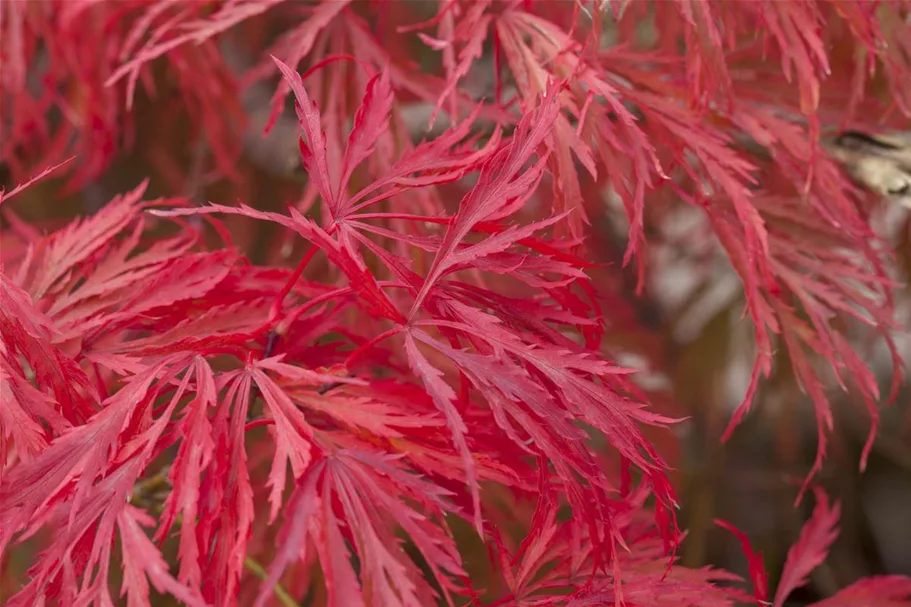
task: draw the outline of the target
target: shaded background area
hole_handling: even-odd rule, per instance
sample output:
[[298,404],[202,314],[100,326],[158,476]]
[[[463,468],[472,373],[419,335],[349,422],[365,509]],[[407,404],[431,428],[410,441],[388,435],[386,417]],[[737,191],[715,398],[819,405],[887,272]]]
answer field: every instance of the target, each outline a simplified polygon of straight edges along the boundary
[[[817,452],[817,423],[812,404],[795,381],[784,347],[776,351],[773,375],[762,384],[750,414],[726,444],[720,439],[747,386],[756,349],[740,282],[699,211],[675,201],[672,191],[650,194],[644,228],[649,242],[645,289],[637,294],[636,264],[622,265],[629,227],[619,199],[598,182],[583,183],[593,261],[604,265],[593,271],[609,309],[607,346],[626,364],[642,370],[639,380],[658,410],[685,419],[669,433],[649,433],[674,468],[673,479],[683,506],[680,526],[688,530],[680,561],[690,567],[713,564],[747,577],[746,562],[734,537],[714,524],[715,517],[730,521],[750,536],[774,577],[813,506],[812,496],[795,508],[794,500]],[[100,120],[92,141],[83,146],[74,140],[88,135],[79,130],[66,134],[74,145],[35,133],[32,146],[7,150],[0,173],[0,187],[9,190],[26,175],[42,170],[48,146],[57,144],[78,159],[1,207],[4,261],[26,253],[15,233],[24,224],[40,231],[54,230],[80,214],[93,213],[113,196],[149,179],[148,197],[183,195],[198,203],[242,201],[259,209],[279,212],[301,199],[306,181],[297,153],[297,125],[289,108],[266,139],[261,136],[274,83],[260,82],[232,96],[236,76],[262,59],[258,56],[300,7],[292,6],[271,11],[234,27],[218,38],[226,72],[206,75],[211,90],[191,99],[185,94],[188,81],[199,77],[201,66],[188,65],[182,74],[153,61],[154,95],[139,87],[132,110]],[[911,418],[908,389],[902,389],[893,406],[881,410],[881,427],[864,474],[857,467],[870,423],[863,401],[842,392],[833,379],[825,386],[834,406],[835,425],[828,439],[828,458],[817,479],[842,506],[841,533],[824,565],[814,572],[810,587],[791,596],[794,606],[827,596],[863,576],[888,573],[911,575]],[[254,263],[294,265],[305,246],[272,224],[225,217],[236,242]],[[894,279],[904,285],[911,279],[911,225],[906,210],[869,197],[870,221],[897,252]],[[830,37],[833,77],[824,87],[820,113],[825,127],[841,126],[853,61],[847,33],[834,28]],[[623,19],[636,19],[635,40],[605,12],[602,39],[605,47],[624,42],[644,51],[658,45],[664,10],[677,10],[659,1]],[[882,392],[888,395],[894,372],[884,345],[848,325],[844,329],[877,373]],[[388,22],[375,25],[393,41],[397,25],[434,17],[437,3],[416,0],[391,4]],[[494,58],[491,44],[484,45],[483,56],[462,83],[466,95],[478,99],[492,95]],[[404,126],[415,141],[439,131],[445,119],[428,132],[429,103],[402,96]],[[434,73],[440,70],[440,58],[414,39],[412,45],[389,45],[391,55],[415,61],[423,72]],[[79,102],[89,104],[75,80],[70,96],[75,115],[47,108],[52,129],[92,113],[79,114]],[[869,107],[890,107],[892,93],[880,71],[866,86]],[[900,326],[911,326],[911,298],[906,287],[897,291],[896,313]],[[899,114],[865,113],[866,127],[892,128],[903,123]],[[100,149],[104,150],[104,170],[85,171],[79,181],[66,181]],[[39,53],[27,86],[40,89],[44,73]],[[9,563],[4,576],[21,575],[28,563]],[[899,332],[895,336],[905,356],[911,348],[911,339]],[[5,130],[15,119],[5,101],[1,118]],[[105,103],[124,104],[118,88]],[[356,3],[353,9],[372,16],[368,3]],[[757,153],[756,163],[762,173],[765,160]],[[782,105],[791,108],[795,100],[782,98]],[[747,154],[756,142],[742,142]],[[779,69],[774,58],[767,69]]]

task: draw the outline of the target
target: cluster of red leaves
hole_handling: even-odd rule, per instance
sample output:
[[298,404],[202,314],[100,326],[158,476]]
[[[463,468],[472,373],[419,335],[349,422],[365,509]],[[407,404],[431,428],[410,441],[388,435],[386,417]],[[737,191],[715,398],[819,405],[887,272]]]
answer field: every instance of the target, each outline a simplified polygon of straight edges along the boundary
[[[2,159],[16,176],[78,156],[69,184],[75,188],[103,174],[121,146],[130,146],[136,88],[154,96],[153,66],[163,64],[212,150],[216,170],[229,179],[240,145],[239,87],[280,75],[272,104],[273,122],[293,94],[301,133],[301,155],[308,179],[302,200],[285,213],[175,199],[143,200],[145,185],[111,201],[95,215],[44,236],[9,213],[0,278],[0,559],[33,537],[42,550],[10,605],[112,605],[111,586],[117,580],[130,605],[149,605],[151,585],[189,605],[267,604],[275,587],[331,605],[493,604],[498,605],[729,604],[748,599],[725,572],[679,568],[671,557],[680,539],[666,464],[641,431],[673,421],[650,410],[629,372],[608,358],[600,340],[612,321],[587,275],[586,223],[601,201],[586,199],[592,182],[619,195],[631,223],[627,256],[645,277],[647,226],[680,201],[699,207],[742,281],[759,353],[737,424],[771,365],[774,346],[787,347],[795,376],[812,398],[820,424],[818,469],[832,418],[824,386],[830,376],[857,384],[875,424],[878,389],[870,371],[840,331],[845,319],[858,318],[888,339],[892,324],[888,250],[879,244],[851,186],[816,144],[821,122],[866,108],[867,70],[881,63],[898,110],[911,114],[909,37],[892,25],[909,14],[903,4],[820,2],[657,3],[655,48],[636,48],[637,23],[655,4],[627,2],[614,34],[627,43],[601,48],[601,3],[442,1],[434,18],[420,23],[399,3],[283,3],[277,0],[0,3]],[[277,223],[310,246],[296,268],[254,266],[237,251],[217,214]],[[776,606],[821,562],[833,537],[837,511],[818,493],[816,512],[787,560]],[[215,40],[277,12],[284,32],[239,83]],[[407,135],[400,104],[418,99],[446,112],[453,126],[416,146]],[[908,605],[911,581],[891,578],[862,581],[821,604],[838,606],[860,598]],[[494,98],[476,104],[461,86],[490,41],[493,48]],[[476,575],[451,528],[469,522],[490,547],[490,571]],[[406,39],[441,54],[442,76],[426,75],[409,57]],[[855,71],[832,75],[825,49],[836,42],[857,51]],[[769,599],[761,557],[752,557],[756,601]],[[201,228],[212,226],[226,246],[205,247]],[[270,563],[260,585],[249,574],[257,562]],[[820,83],[845,77],[841,98]],[[168,485],[162,500],[147,494],[156,479]],[[497,124],[486,138],[475,128],[482,119]],[[516,95],[505,100],[504,71]],[[766,152],[750,155],[745,137]]]

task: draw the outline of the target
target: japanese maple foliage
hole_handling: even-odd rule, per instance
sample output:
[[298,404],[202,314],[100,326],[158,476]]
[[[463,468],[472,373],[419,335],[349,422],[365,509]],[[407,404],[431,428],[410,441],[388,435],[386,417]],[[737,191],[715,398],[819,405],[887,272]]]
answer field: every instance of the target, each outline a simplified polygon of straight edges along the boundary
[[[846,327],[864,326],[864,336],[883,338],[895,362],[892,397],[901,383],[890,247],[871,228],[869,202],[819,146],[822,124],[857,123],[882,106],[869,81],[869,68],[881,64],[896,116],[911,116],[911,52],[907,2],[554,2],[527,0],[422,3],[270,0],[90,2],[0,0],[0,160],[20,187],[0,195],[4,224],[0,281],[0,572],[24,557],[29,565],[2,598],[5,605],[154,605],[165,596],[190,606],[683,605],[782,604],[824,559],[837,534],[839,509],[816,484],[833,421],[829,384],[858,393],[872,420],[861,466],[876,435],[881,387]],[[818,422],[817,456],[802,485],[812,488],[816,508],[787,557],[773,598],[762,554],[729,522],[747,555],[752,586],[721,568],[681,566],[674,465],[654,436],[668,436],[678,420],[620,359],[629,350],[613,334],[642,329],[622,298],[594,277],[604,271],[612,281],[632,263],[638,295],[647,290],[654,235],[681,205],[699,211],[706,240],[678,245],[681,257],[710,242],[739,280],[757,354],[743,400],[723,438],[731,437],[784,349],[794,382],[807,393]],[[84,216],[51,225],[32,226],[16,203],[60,175],[66,192],[87,191],[115,173],[118,158],[144,148],[152,176]],[[273,158],[273,173],[299,166],[306,180],[283,210],[250,182],[244,154],[257,111],[266,136],[292,138],[300,155]],[[817,605],[911,604],[911,578],[880,576],[858,581]],[[625,253],[603,260],[597,228],[609,197],[625,215]],[[200,189],[217,182],[232,183],[244,200],[198,201]],[[237,239],[262,224],[270,231],[263,251],[250,251]],[[832,45],[853,49],[852,71],[832,70]],[[651,44],[640,40],[645,19],[658,35]],[[428,110],[414,138],[414,107]],[[256,108],[252,101],[264,85],[271,95]]]

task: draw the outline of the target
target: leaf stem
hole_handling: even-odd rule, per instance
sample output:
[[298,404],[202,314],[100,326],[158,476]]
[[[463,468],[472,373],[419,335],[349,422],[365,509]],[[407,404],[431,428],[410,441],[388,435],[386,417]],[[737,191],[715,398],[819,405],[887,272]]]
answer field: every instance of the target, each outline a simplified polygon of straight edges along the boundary
[[[297,602],[278,582],[273,588],[275,595],[285,607],[299,607]],[[244,561],[245,568],[249,570],[261,580],[265,582],[268,576],[264,568],[255,560],[248,556]]]

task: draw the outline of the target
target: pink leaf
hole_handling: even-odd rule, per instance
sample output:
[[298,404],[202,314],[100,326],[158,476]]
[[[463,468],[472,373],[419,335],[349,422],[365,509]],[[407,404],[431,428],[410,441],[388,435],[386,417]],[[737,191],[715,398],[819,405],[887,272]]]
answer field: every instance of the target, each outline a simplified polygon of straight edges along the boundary
[[911,578],[899,575],[880,575],[861,579],[826,599],[814,603],[812,607],[911,607]]
[[[373,153],[378,137],[388,129],[393,100],[393,93],[390,85],[388,69],[376,75],[368,82],[363,102],[354,117],[354,125],[350,133],[342,165],[342,174],[337,185],[337,192],[343,192],[347,185],[355,168]],[[346,216],[351,206],[347,196],[341,197],[330,206],[334,219],[340,219]]]
[[450,263],[450,258],[464,238],[478,222],[499,219],[503,208],[523,197],[527,197],[542,171],[546,155],[542,155],[534,169],[520,172],[549,134],[559,109],[557,87],[552,85],[548,90],[537,109],[523,117],[518,126],[511,142],[486,163],[476,186],[460,203],[458,213],[449,226],[441,246],[407,316],[413,319],[429,292]]
[[755,552],[747,535],[726,521],[716,519],[714,523],[726,529],[736,536],[747,559],[751,580],[752,578],[754,595],[757,605],[768,605],[768,575],[765,569],[762,552]]
[[302,138],[300,144],[305,167],[308,171],[309,176],[325,201],[329,204],[335,204],[338,191],[336,187],[338,179],[331,176],[327,160],[326,139],[322,129],[320,112],[315,103],[310,100],[299,74],[273,56],[272,59],[281,72],[285,82],[293,92],[297,101],[296,106],[300,127],[306,137],[306,141]]
[[811,517],[804,526],[797,541],[788,552],[777,591],[774,600],[773,607],[782,607],[789,594],[794,590],[801,587],[808,581],[810,573],[825,560],[831,545],[839,534],[836,527],[840,514],[840,507],[837,503],[831,506],[824,491],[817,487],[814,492],[817,502]]

